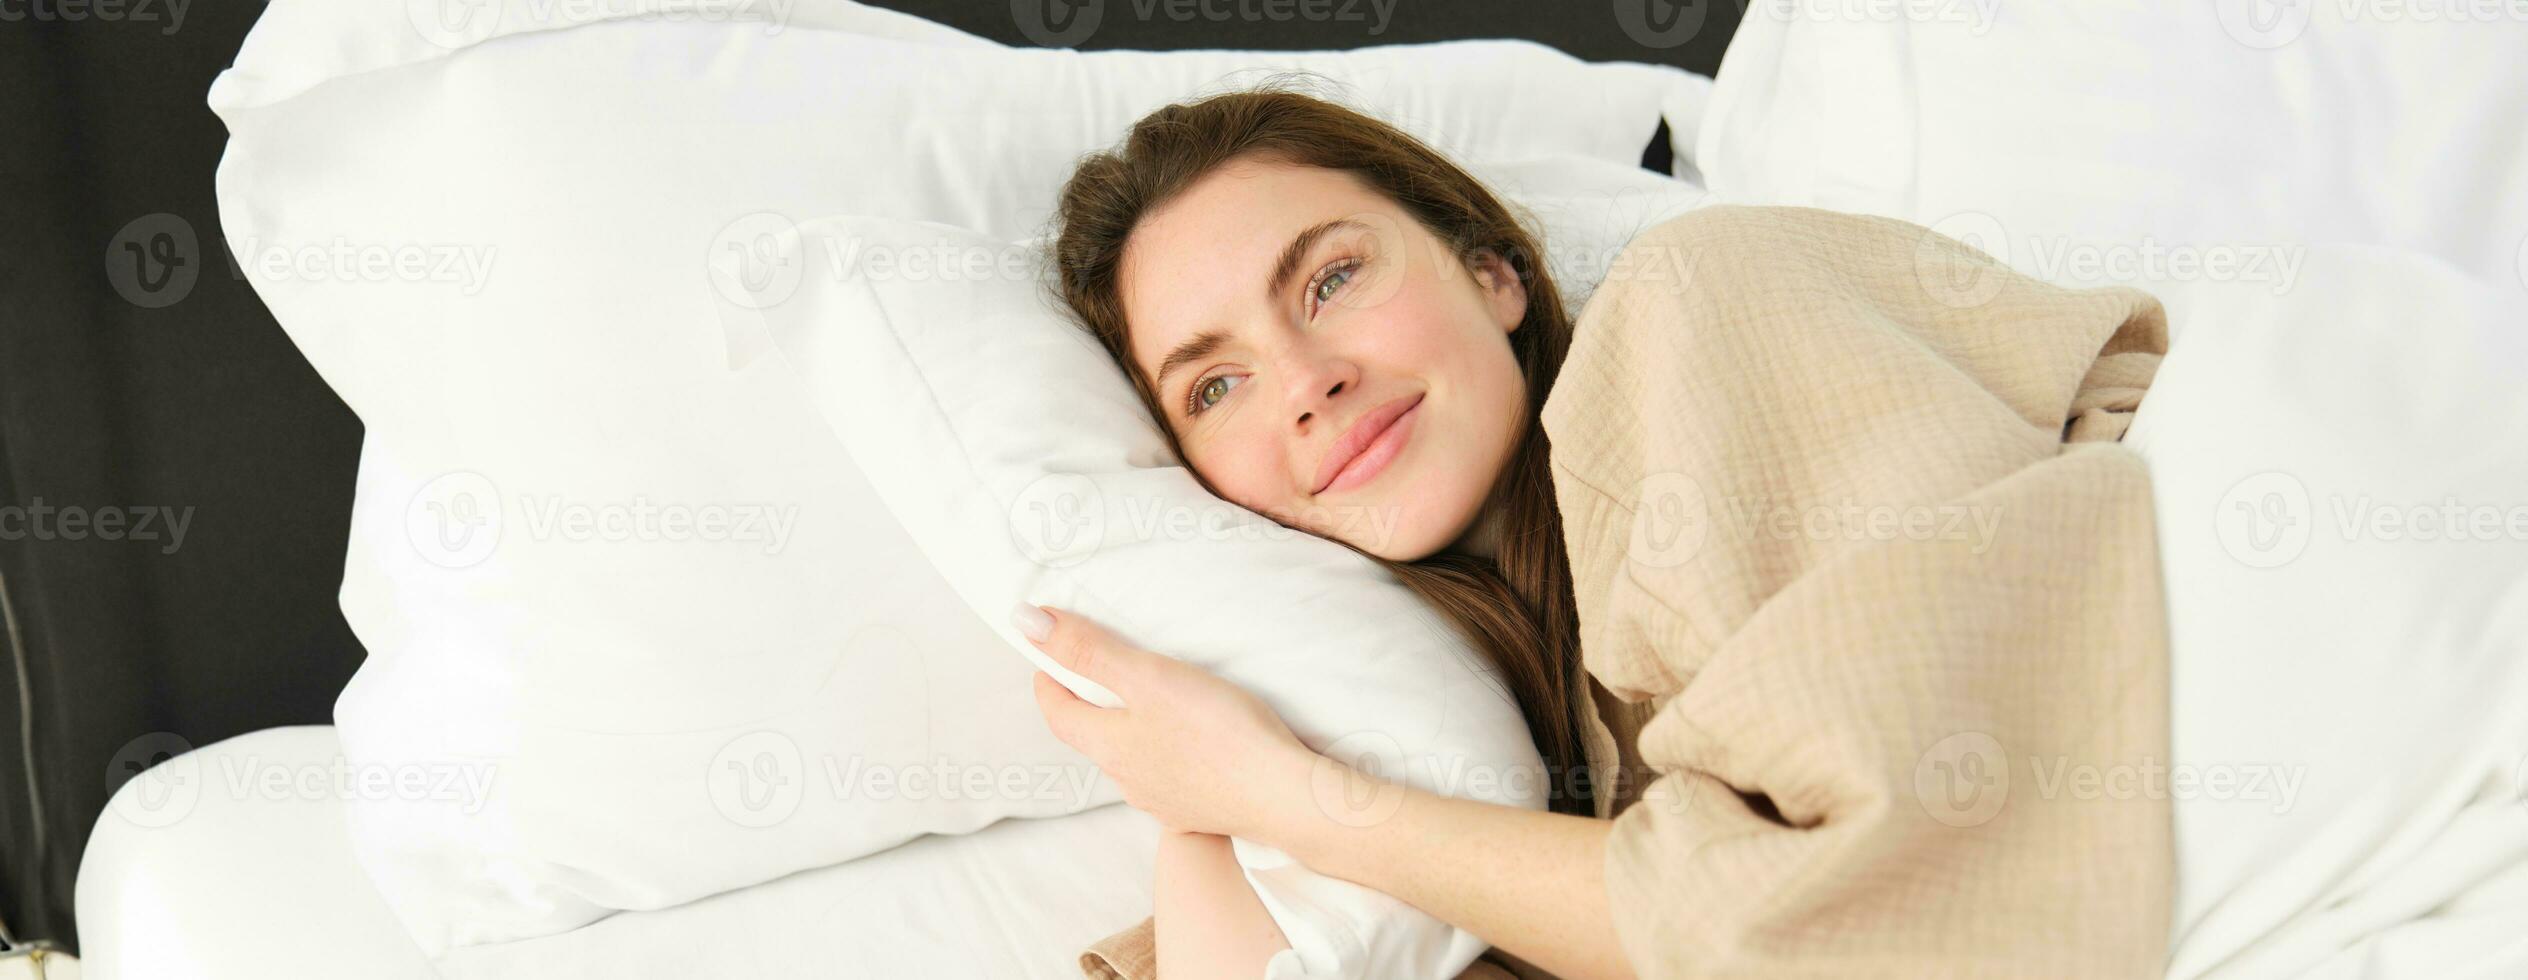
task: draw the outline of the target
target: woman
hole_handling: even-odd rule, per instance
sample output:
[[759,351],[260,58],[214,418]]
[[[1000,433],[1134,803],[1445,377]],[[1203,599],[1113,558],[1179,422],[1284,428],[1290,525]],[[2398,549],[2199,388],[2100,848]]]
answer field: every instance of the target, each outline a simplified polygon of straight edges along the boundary
[[[1493,805],[1404,788],[1393,817],[1358,827],[1330,819],[1305,787],[1335,763],[1312,752],[1259,700],[1193,666],[1126,646],[1080,616],[1022,606],[1013,617],[1050,657],[1118,692],[1128,709],[1099,710],[1040,673],[1035,692],[1052,731],[1088,755],[1166,829],[1158,858],[1158,968],[1161,976],[1255,975],[1285,942],[1241,877],[1226,838],[1268,843],[1321,872],[1387,892],[1562,978],[1657,974],[1645,935],[1620,936],[1607,873],[1612,812],[1633,800],[1637,730],[1667,697],[1642,698],[1641,684],[1582,673],[1580,610],[1604,601],[1576,593],[1543,411],[1575,335],[1537,244],[1500,202],[1444,157],[1385,124],[1299,93],[1250,91],[1162,109],[1139,123],[1119,150],[1086,159],[1062,193],[1056,249],[1064,301],[1123,367],[1182,458],[1214,494],[1387,563],[1487,655],[1518,700],[1551,776],[1547,813]],[[1756,818],[1787,829],[1822,822],[1794,792],[1784,813],[1749,781],[1728,783]],[[2112,480],[2126,501],[2135,482]]]
[[[1497,199],[1443,157],[1377,122],[1297,93],[1240,94],[1160,111],[1137,127],[1122,153],[1089,159],[1064,190],[1058,252],[1066,301],[1122,364],[1178,452],[1211,491],[1247,508],[1390,562],[1409,586],[1458,623],[1499,668],[1553,773],[1583,773],[1573,677],[1579,642],[1537,412],[1567,347],[1571,327],[1554,287],[1535,265],[1540,249]],[[1603,914],[1603,888],[1589,874],[1595,820],[1484,806],[1434,814],[1471,821],[1542,865],[1571,870],[1546,903],[1568,915],[1558,924],[1528,907],[1453,908],[1438,896],[1502,895],[1498,882],[1434,880],[1391,889],[1381,872],[1299,851],[1313,868],[1381,888],[1504,947],[1549,946],[1581,955],[1545,962],[1564,976],[1609,975],[1619,958]],[[1225,725],[1158,766],[1191,775],[1224,758],[1310,761],[1279,719],[1244,693],[1195,671],[1177,675],[1193,708]],[[1189,948],[1243,961],[1253,975],[1277,943],[1251,892],[1210,907],[1236,910],[1238,920],[1203,924],[1181,921],[1204,904],[1160,901],[1162,974]],[[1222,826],[1193,811],[1159,811],[1171,832],[1161,860],[1207,869],[1178,880],[1200,880],[1230,899],[1247,891],[1222,834],[1272,841],[1283,827]],[[1552,809],[1564,815],[1590,812],[1586,787],[1556,779]],[[1300,201],[1313,208],[1303,234],[1255,234]],[[1094,628],[1078,617],[1056,616],[1051,644],[1060,649]],[[1264,783],[1217,786],[1233,795],[1183,802],[1248,809],[1243,796]],[[1385,447],[1336,443],[1396,417]],[[1233,337],[1209,352],[1197,326],[1228,326]],[[1351,856],[1410,859],[1412,851],[1370,847]],[[1346,521],[1332,509],[1395,519]],[[1389,174],[1379,188],[1358,173]]]

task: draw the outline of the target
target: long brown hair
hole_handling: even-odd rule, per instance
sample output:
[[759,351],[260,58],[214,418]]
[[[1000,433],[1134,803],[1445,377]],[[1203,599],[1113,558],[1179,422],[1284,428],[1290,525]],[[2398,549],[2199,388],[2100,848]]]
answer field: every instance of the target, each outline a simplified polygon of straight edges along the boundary
[[1156,391],[1131,358],[1118,273],[1129,236],[1142,218],[1229,160],[1258,157],[1352,173],[1409,213],[1463,262],[1485,250],[1501,258],[1526,286],[1525,318],[1508,337],[1526,382],[1525,422],[1512,455],[1483,506],[1504,519],[1497,561],[1444,552],[1411,563],[1394,562],[1340,542],[1388,568],[1487,657],[1517,701],[1546,767],[1553,811],[1590,815],[1592,788],[1580,735],[1577,616],[1540,413],[1569,347],[1572,327],[1536,239],[1494,195],[1445,156],[1394,127],[1339,104],[1267,85],[1160,108],[1135,124],[1119,147],[1085,157],[1059,195],[1053,251],[1060,299],[1122,367],[1180,459],[1184,456]]

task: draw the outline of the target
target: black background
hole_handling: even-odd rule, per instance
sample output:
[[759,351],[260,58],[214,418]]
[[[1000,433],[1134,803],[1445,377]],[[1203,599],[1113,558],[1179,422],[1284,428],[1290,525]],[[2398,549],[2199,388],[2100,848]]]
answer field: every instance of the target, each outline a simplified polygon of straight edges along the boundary
[[[0,0],[0,434],[0,506],[167,508],[192,515],[178,549],[161,526],[158,541],[0,537],[0,568],[27,674],[0,667],[0,917],[17,936],[76,946],[72,890],[82,849],[138,738],[167,732],[196,747],[274,725],[331,723],[333,700],[365,655],[336,606],[362,425],[309,366],[226,259],[212,179],[227,136],[204,96],[262,10],[261,3],[193,2],[175,31],[163,0],[127,0],[122,21],[42,19],[28,0]],[[1378,33],[1370,0],[1324,0],[1327,17],[1272,20],[1270,0],[1106,0],[1086,48],[1325,49],[1483,37],[1532,38],[1586,59],[1665,63],[1712,75],[1740,13],[1730,1],[1396,0]],[[131,221],[170,213],[194,230],[195,285],[173,304],[151,309],[126,300],[108,279],[110,246]],[[878,2],[1008,44],[1031,44],[1013,2]],[[1628,35],[1618,11],[1630,7],[1656,27],[1699,15],[1704,25],[1680,44],[1658,48]]]

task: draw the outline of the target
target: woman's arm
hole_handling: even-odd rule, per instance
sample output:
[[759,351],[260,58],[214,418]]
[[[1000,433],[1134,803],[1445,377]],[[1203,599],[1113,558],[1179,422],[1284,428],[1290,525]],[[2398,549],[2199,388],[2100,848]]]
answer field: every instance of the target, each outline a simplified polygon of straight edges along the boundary
[[[1313,869],[1387,893],[1569,980],[1632,977],[1612,923],[1603,871],[1609,822],[1446,797],[1369,777],[1307,748],[1260,699],[1202,668],[1130,646],[1083,617],[1062,611],[1045,622],[1022,610],[1015,621],[1035,645],[1060,665],[1115,692],[1126,707],[1111,709],[1085,702],[1044,672],[1033,676],[1038,704],[1054,734],[1089,757],[1122,789],[1126,802],[1174,829],[1243,838],[1276,847]],[[1348,803],[1360,796],[1346,780],[1378,781],[1369,820]]]
[[[1393,813],[1376,820],[1337,819],[1318,803],[1320,790],[1283,794],[1285,804],[1268,808],[1249,838],[1282,850],[1314,870],[1390,894],[1567,980],[1630,980],[1634,977],[1613,927],[1604,873],[1608,821],[1449,797],[1387,782],[1378,792],[1397,794]],[[1300,746],[1266,782],[1284,787],[1323,787],[1328,776],[1366,780],[1371,778]]]
[[1272,956],[1289,946],[1287,940],[1248,883],[1226,836],[1171,830],[1163,831],[1155,856],[1154,929],[1159,980],[1197,980],[1261,977]]

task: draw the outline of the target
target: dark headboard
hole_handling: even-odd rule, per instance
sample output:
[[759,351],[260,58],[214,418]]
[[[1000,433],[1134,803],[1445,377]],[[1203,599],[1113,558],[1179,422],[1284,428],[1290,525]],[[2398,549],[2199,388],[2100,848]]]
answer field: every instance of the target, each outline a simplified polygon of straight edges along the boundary
[[1671,65],[1712,76],[1741,14],[1737,4],[1669,0],[876,0],[870,5],[903,11],[1003,43],[1025,45],[1052,42],[1080,49],[1339,49],[1472,38],[1517,38],[1542,42],[1589,61],[1622,60]]
[[[211,79],[230,62],[262,4],[190,5],[183,21],[25,19],[0,25],[0,176],[0,463],[0,507],[146,510],[187,516],[181,540],[158,518],[153,539],[11,535],[25,525],[0,521],[0,584],[14,623],[0,708],[0,919],[16,937],[76,946],[72,890],[81,850],[111,791],[131,774],[131,747],[164,732],[196,747],[269,726],[330,722],[335,698],[365,654],[336,607],[362,426],[305,361],[227,260],[212,185],[227,134],[204,104]],[[1739,18],[1736,4],[1662,0],[883,0],[879,3],[1005,43],[1107,48],[1333,49],[1466,38],[1527,38],[1588,59],[1664,63],[1711,75]],[[115,281],[113,244],[134,222],[170,214],[194,233],[181,259],[199,276],[178,301],[157,306],[129,299]]]

